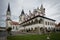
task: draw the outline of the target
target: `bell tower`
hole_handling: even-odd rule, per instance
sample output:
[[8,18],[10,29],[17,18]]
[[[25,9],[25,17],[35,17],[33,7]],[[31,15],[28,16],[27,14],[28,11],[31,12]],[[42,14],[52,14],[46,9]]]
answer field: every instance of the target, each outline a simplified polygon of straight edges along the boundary
[[8,6],[6,14],[6,27],[10,27],[11,18],[11,14],[10,5],[8,2]]

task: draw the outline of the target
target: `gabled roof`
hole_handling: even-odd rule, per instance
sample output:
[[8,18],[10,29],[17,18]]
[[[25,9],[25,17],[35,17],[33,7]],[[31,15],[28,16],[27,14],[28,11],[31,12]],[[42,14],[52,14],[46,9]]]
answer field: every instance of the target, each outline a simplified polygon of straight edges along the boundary
[[8,7],[7,11],[10,11],[10,4],[8,2]]
[[60,27],[60,23],[59,22],[57,26]]
[[55,23],[55,27],[60,27],[60,23],[56,24]]

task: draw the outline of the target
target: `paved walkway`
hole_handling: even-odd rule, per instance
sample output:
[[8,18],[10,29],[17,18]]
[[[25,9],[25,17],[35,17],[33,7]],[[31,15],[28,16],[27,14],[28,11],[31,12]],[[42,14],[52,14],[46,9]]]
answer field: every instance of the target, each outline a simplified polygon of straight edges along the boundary
[[0,37],[0,40],[7,40],[7,37]]
[[0,40],[7,40],[7,35],[6,31],[0,31]]

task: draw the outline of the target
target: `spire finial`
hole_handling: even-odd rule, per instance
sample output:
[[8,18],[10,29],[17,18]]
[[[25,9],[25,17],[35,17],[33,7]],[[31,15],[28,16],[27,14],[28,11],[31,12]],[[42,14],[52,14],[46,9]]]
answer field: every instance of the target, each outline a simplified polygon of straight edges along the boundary
[[43,7],[43,4],[41,4],[41,7]]
[[42,3],[40,9],[43,9],[43,5]]
[[8,7],[7,11],[10,11],[10,4],[8,2]]

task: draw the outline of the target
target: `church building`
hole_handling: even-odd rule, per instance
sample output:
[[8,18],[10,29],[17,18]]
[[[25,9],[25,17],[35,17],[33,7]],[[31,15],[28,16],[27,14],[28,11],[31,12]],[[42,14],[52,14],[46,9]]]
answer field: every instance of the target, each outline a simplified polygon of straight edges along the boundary
[[8,8],[6,14],[6,28],[11,27],[12,29],[12,31],[18,31],[19,29],[19,22],[12,21],[11,16],[10,4],[8,4]]

